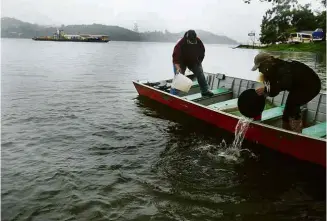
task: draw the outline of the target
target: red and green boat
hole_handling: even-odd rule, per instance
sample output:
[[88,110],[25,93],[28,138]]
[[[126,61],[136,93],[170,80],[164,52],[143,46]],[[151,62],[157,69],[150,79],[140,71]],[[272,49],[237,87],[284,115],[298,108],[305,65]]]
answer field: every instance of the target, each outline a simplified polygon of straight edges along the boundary
[[[260,121],[252,121],[245,135],[246,140],[272,149],[281,153],[289,155],[297,159],[326,167],[326,92],[321,92],[311,101],[306,105],[302,107],[302,112],[305,126],[301,134],[282,129],[282,115],[288,92],[283,92],[273,98],[267,98],[266,106]],[[202,97],[199,86],[196,79],[188,93],[182,93],[177,96],[169,93],[172,79],[155,82],[143,81],[132,81],[139,95],[146,97],[176,110],[181,111],[191,116],[213,125],[218,128],[234,133],[236,125],[242,116],[238,110],[237,105],[238,96],[245,90],[256,87],[259,82],[227,76],[223,74],[219,74],[205,73],[209,85],[211,90],[215,95],[211,97]],[[193,80],[195,75],[187,75]]]

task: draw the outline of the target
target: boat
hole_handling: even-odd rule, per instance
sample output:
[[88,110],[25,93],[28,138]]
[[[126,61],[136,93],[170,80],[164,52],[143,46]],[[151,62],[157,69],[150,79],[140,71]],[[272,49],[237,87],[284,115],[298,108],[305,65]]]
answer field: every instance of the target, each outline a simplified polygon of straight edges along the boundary
[[68,42],[89,42],[106,43],[110,41],[108,35],[93,35],[87,34],[69,35],[64,33],[63,30],[57,30],[57,32],[52,35],[54,36],[49,36],[33,37],[32,40],[39,41],[49,41]]
[[[302,162],[306,162],[310,164],[326,167],[326,92],[321,91],[317,96],[306,105],[300,108],[303,116],[304,128],[301,133],[296,133],[282,128],[282,116],[288,92],[284,91],[274,98],[267,98],[261,120],[250,122],[249,127],[245,135],[245,140],[255,144],[258,144],[279,152],[290,156]],[[260,82],[228,76],[224,74],[217,74],[204,72],[210,89],[215,94],[210,97],[201,96],[200,89],[195,77],[193,74],[185,75],[194,81],[188,93],[182,92],[178,95],[173,95],[169,93],[173,79],[169,79],[160,81],[136,80],[132,81],[140,97],[145,97],[153,101],[158,102],[174,110],[183,112],[202,121],[229,132],[234,133],[238,121],[243,117],[238,110],[237,103],[238,97],[243,91],[258,86]]]

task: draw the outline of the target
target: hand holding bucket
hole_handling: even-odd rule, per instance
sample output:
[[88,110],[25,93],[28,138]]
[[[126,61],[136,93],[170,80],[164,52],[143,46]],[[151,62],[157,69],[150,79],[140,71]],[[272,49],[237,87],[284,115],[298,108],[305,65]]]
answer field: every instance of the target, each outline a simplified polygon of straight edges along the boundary
[[190,89],[193,83],[191,79],[190,79],[184,75],[180,73],[177,73],[174,77],[172,84],[172,88],[174,88],[187,93]]

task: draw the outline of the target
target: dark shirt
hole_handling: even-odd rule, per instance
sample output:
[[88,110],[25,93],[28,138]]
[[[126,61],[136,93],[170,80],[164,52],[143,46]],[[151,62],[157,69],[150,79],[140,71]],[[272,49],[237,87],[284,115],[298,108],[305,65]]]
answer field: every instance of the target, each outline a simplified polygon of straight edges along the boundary
[[264,81],[269,85],[269,91],[265,90],[270,97],[276,97],[281,91],[286,91],[305,90],[312,86],[320,84],[320,80],[318,75],[309,67],[301,62],[295,61],[285,61],[277,58],[273,58],[275,59],[265,61],[260,64],[259,71],[264,75]]
[[202,42],[198,37],[197,39],[197,43],[195,44],[188,44],[186,38],[184,37],[175,45],[172,57],[173,57],[173,63],[176,64],[182,64],[187,66],[191,66],[195,64],[202,63],[203,60],[205,55],[205,48]]

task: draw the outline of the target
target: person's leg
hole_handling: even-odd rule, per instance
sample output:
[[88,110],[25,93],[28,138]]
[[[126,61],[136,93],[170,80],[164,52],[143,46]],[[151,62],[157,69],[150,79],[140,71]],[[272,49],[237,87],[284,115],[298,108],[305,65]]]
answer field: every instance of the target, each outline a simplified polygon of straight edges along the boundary
[[306,78],[306,80],[304,84],[298,86],[296,90],[290,91],[287,99],[285,108],[283,116],[283,128],[292,130],[293,131],[298,132],[302,132],[303,123],[302,120],[301,111],[301,107],[309,102],[315,97],[318,95],[321,89],[321,82],[318,76],[314,77],[310,77]]
[[197,78],[197,80],[199,84],[201,92],[201,94],[205,96],[205,95],[212,96],[213,94],[209,89],[209,87],[204,75],[203,69],[201,64],[196,64],[189,68],[194,74]]
[[282,119],[283,121],[283,127],[284,129],[289,130],[300,133],[301,131],[302,133],[302,122],[300,106],[301,106],[298,101],[298,93],[294,92],[290,92],[287,99],[283,115]]
[[303,122],[302,123],[301,106],[302,106],[306,104],[314,98],[314,97],[320,92],[316,90],[312,90],[308,89],[310,90],[301,90],[291,91],[288,96],[286,103],[285,108],[283,115],[283,128],[286,129],[291,130],[298,133],[302,132]]
[[284,113],[283,118],[283,125],[285,125],[285,129],[289,129],[296,132],[302,132],[303,123],[301,113],[301,106],[302,106],[308,103],[319,94],[321,87],[321,81],[317,75],[307,75],[305,82],[300,82],[303,84],[297,86],[298,89],[291,91],[290,92],[287,99]]
[[174,88],[171,88],[170,90],[170,94],[177,95],[179,94],[179,90]]
[[[178,95],[179,91],[179,90],[172,87],[171,86],[170,93],[170,94],[177,95]],[[173,63],[173,67],[174,77],[177,73],[177,71],[175,66]]]

